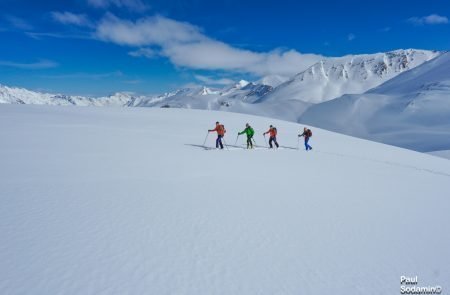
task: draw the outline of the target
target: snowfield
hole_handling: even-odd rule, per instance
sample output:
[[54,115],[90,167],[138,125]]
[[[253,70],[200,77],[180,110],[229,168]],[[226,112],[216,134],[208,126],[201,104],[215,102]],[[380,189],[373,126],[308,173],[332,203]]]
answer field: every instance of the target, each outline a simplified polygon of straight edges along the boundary
[[[0,105],[0,233],[0,294],[349,294],[400,294],[400,276],[419,276],[419,286],[441,285],[445,294],[450,288],[450,213],[450,161],[432,156],[313,128],[312,151],[297,150],[297,134],[304,125],[234,113],[177,109],[143,108],[78,108],[28,105]],[[281,149],[274,151],[261,148],[249,151],[241,148],[245,138],[240,137],[238,145],[223,151],[201,148],[207,129],[213,128],[216,120],[223,122],[227,130],[226,143],[234,145],[237,133],[248,122],[255,128],[257,145],[264,146],[262,134],[273,123],[278,129]],[[213,146],[213,134],[208,137],[207,146]]]

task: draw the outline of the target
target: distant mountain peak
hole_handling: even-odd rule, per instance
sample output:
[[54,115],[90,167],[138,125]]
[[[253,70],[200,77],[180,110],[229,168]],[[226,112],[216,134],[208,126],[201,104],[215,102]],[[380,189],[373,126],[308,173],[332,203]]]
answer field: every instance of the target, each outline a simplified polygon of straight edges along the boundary
[[362,93],[377,86],[401,73],[416,67],[436,57],[441,53],[436,51],[418,50],[411,49],[403,50],[402,49],[383,53],[355,55],[350,55],[342,57],[325,59],[318,62],[301,72],[297,74],[291,79],[280,85],[264,99],[275,100],[294,99],[310,103],[318,103],[330,100],[345,94],[353,94]]
[[248,85],[250,82],[249,82],[245,80],[241,80],[235,85],[238,86],[241,88],[242,88]]

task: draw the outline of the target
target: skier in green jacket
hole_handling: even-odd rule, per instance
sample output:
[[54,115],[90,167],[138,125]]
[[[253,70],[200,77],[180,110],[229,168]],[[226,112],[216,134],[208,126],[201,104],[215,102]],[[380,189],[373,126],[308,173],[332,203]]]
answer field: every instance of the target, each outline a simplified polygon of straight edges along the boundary
[[247,122],[246,127],[243,131],[238,133],[238,135],[241,135],[245,133],[247,136],[247,149],[253,148],[253,144],[252,140],[254,133],[255,133],[253,128],[252,128]]

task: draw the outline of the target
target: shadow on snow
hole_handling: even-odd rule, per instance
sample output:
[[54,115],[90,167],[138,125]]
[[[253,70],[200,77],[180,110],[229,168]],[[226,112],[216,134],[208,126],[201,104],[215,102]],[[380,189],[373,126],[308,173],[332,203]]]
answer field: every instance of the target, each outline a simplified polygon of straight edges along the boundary
[[[214,147],[201,145],[199,144],[186,144],[184,145],[189,146],[199,148],[206,150],[215,150],[216,148]],[[224,144],[224,149],[230,148],[235,149],[240,149],[247,150],[246,146],[244,145],[240,145],[242,146],[236,145]],[[298,150],[297,148],[293,147],[285,146],[281,146],[280,144],[280,147],[281,149]],[[270,149],[266,146],[254,145],[255,148],[260,149]]]

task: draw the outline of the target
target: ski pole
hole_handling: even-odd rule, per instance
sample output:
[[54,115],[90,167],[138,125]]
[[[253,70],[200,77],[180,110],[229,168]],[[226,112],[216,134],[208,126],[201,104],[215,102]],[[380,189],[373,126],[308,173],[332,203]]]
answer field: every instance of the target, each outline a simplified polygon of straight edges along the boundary
[[299,150],[300,137],[298,136],[297,150]]
[[203,147],[207,147],[205,146],[206,142],[207,138],[208,138],[209,132],[210,131],[208,131],[203,144]]
[[239,135],[238,133],[235,144],[236,146],[238,141]]
[[223,136],[222,139],[227,150],[229,150],[228,145],[227,145],[225,140]]
[[263,134],[265,142],[266,148],[268,147],[267,140],[265,136],[265,134]]

